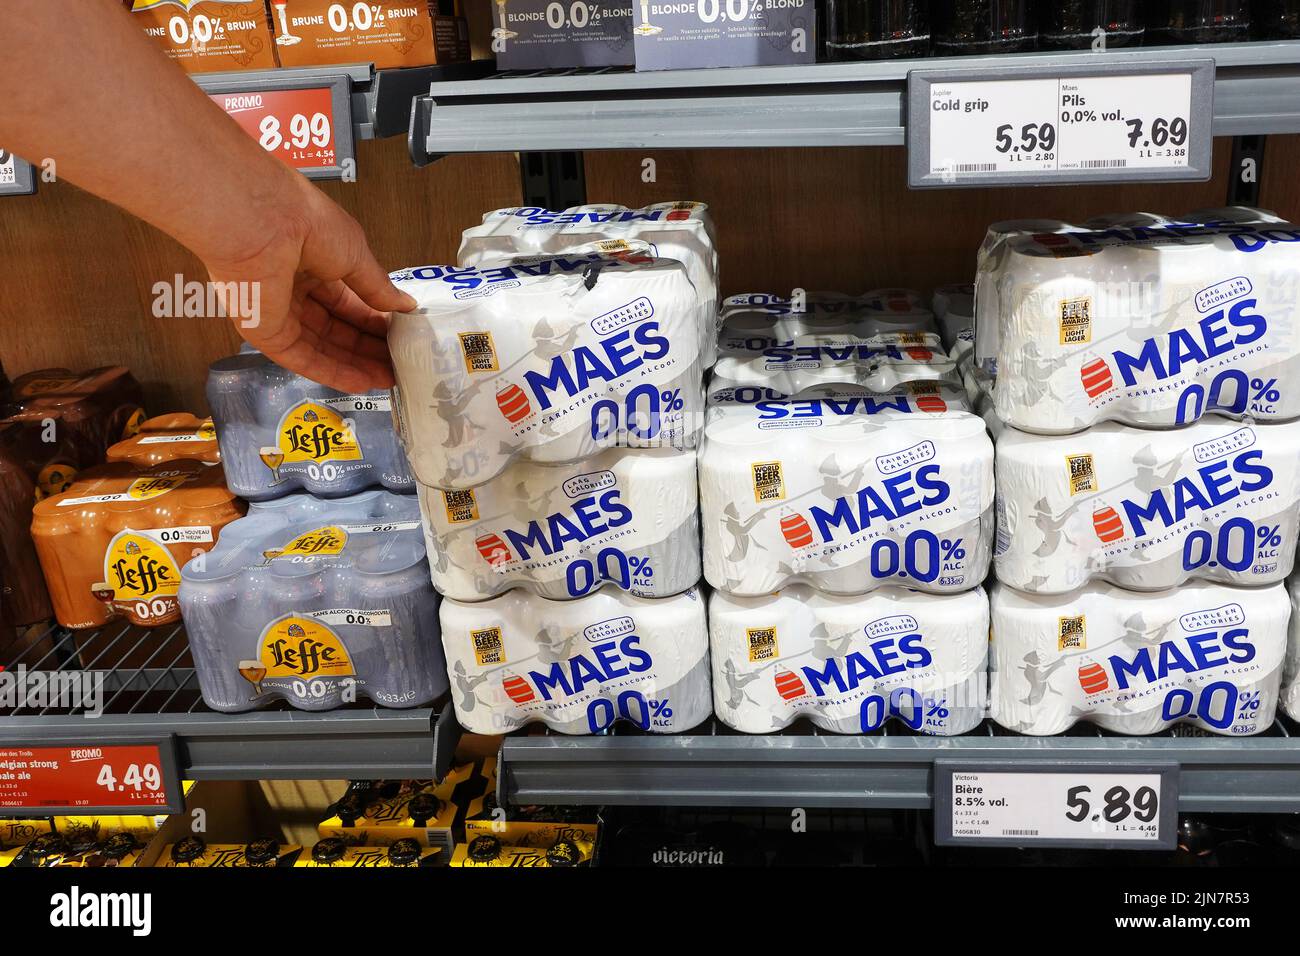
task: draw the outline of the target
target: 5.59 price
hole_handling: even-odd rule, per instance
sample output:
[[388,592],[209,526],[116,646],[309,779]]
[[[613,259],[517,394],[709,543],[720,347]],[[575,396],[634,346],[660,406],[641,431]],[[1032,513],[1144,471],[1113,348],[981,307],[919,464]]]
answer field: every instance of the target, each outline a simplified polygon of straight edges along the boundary
[[1099,811],[1094,811],[1092,788],[1086,784],[1069,788],[1066,795],[1067,809],[1065,817],[1075,823],[1090,819],[1096,820],[1100,817],[1109,823],[1120,823],[1132,816],[1139,823],[1150,823],[1156,819],[1159,809],[1159,796],[1152,787],[1144,786],[1133,792],[1121,785],[1110,787],[1102,796],[1102,803]]
[[995,136],[996,143],[995,148],[1000,153],[1030,153],[1042,151],[1048,153],[1054,150],[1057,139],[1056,129],[1052,123],[1028,123],[1021,126],[1017,137],[1013,124],[1004,124],[998,127]]

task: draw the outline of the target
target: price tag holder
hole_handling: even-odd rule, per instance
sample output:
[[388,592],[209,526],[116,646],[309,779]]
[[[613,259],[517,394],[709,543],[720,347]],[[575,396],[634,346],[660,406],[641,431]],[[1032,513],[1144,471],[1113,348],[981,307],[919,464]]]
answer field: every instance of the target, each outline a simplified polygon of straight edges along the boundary
[[81,741],[43,739],[32,745],[0,745],[0,816],[20,817],[86,813],[112,815],[179,813],[185,809],[174,735],[160,738],[140,739],[88,744]]
[[0,146],[0,195],[32,195],[36,188],[33,168],[29,163]]
[[1178,764],[1153,764],[1118,768],[1100,763],[1070,762],[993,764],[935,761],[935,843],[942,845],[1087,847],[1109,849],[1172,849],[1176,848],[1179,769]]
[[907,135],[909,183],[913,188],[937,187],[1137,181],[1207,181],[1212,175],[1212,128],[1215,66],[1212,60],[1145,62],[1127,60],[1113,65],[1015,67],[1013,79],[989,69],[918,71],[909,72]]
[[343,73],[296,76],[271,73],[250,73],[245,76],[234,74],[195,76],[195,80],[214,102],[221,107],[264,149],[311,179],[341,179],[346,170],[355,169],[355,149],[350,76]]

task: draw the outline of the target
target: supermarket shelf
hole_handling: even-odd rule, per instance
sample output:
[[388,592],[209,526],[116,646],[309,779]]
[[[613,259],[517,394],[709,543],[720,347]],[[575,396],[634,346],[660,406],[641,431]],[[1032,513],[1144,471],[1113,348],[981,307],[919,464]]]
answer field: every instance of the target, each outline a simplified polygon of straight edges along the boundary
[[437,80],[413,105],[410,140],[413,160],[420,166],[443,153],[612,149],[901,145],[904,141],[906,77],[912,69],[986,69],[1012,78],[1018,66],[1101,65],[1122,73],[1126,64],[1213,58],[1216,62],[1214,136],[1300,132],[1300,40],[1123,50],[918,59],[871,63],[675,71],[643,73],[606,70],[497,75],[469,82]]
[[22,667],[63,681],[77,674],[100,686],[99,716],[90,716],[85,706],[14,706],[22,701],[5,700],[0,708],[0,747],[63,739],[89,746],[172,735],[177,739],[180,773],[189,779],[441,778],[450,767],[461,732],[449,705],[398,711],[361,703],[333,711],[313,713],[296,710],[281,702],[265,710],[236,714],[215,713],[204,705],[189,655],[187,639],[179,625],[151,630],[115,623],[95,632],[74,632],[59,628],[37,629],[7,643],[0,639],[0,662],[10,674]]
[[502,744],[498,774],[499,800],[516,804],[653,805],[669,806],[930,808],[935,760],[957,760],[975,767],[1010,762],[1089,763],[1101,769],[1166,762],[1181,764],[1180,811],[1300,812],[1300,727],[1280,721],[1264,735],[1252,738],[1162,735],[1151,737],[1110,736],[1083,724],[1064,736],[1041,738],[1012,735],[988,723],[970,735],[950,739],[889,733],[867,736],[827,735],[800,723],[780,735],[741,736],[712,721],[692,733],[679,736],[621,735],[576,738],[552,734],[507,737]]

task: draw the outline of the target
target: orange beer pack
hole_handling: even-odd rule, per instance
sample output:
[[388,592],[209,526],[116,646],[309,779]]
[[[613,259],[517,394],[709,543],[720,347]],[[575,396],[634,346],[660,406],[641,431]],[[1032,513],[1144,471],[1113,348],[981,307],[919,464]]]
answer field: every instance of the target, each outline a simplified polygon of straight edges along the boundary
[[291,67],[360,63],[372,63],[378,69],[424,66],[469,60],[468,35],[464,18],[438,14],[436,0],[367,0],[363,3],[341,3],[336,0],[271,0],[276,45],[281,66]]
[[189,459],[211,464],[220,463],[220,453],[212,418],[200,419],[190,413],[175,413],[151,418],[142,422],[137,433],[114,444],[107,449],[107,462],[122,461],[145,467],[173,461]]
[[178,591],[181,565],[212,548],[222,527],[245,514],[246,506],[226,488],[222,469],[195,461],[177,461],[145,469],[120,462],[83,471],[66,491],[40,501],[33,510],[32,534],[58,622],[71,629],[98,627],[121,615],[134,624],[153,627],[179,621]]
[[128,0],[129,9],[139,25],[175,62],[191,73],[274,69],[277,65],[268,9],[265,0],[234,2],[227,0]]

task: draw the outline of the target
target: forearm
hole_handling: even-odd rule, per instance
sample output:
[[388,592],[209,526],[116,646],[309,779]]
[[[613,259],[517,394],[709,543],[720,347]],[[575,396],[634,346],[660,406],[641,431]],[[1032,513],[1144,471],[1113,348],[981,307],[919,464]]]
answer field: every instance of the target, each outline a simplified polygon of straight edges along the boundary
[[[37,164],[48,157],[56,162],[57,175],[114,203],[163,230],[207,260],[229,261],[260,247],[259,236],[297,217],[306,184],[297,174],[267,154],[151,43],[117,0],[0,0],[0,61],[9,75],[21,81],[0,99],[0,145]],[[223,196],[223,203],[202,200],[213,195]]]

